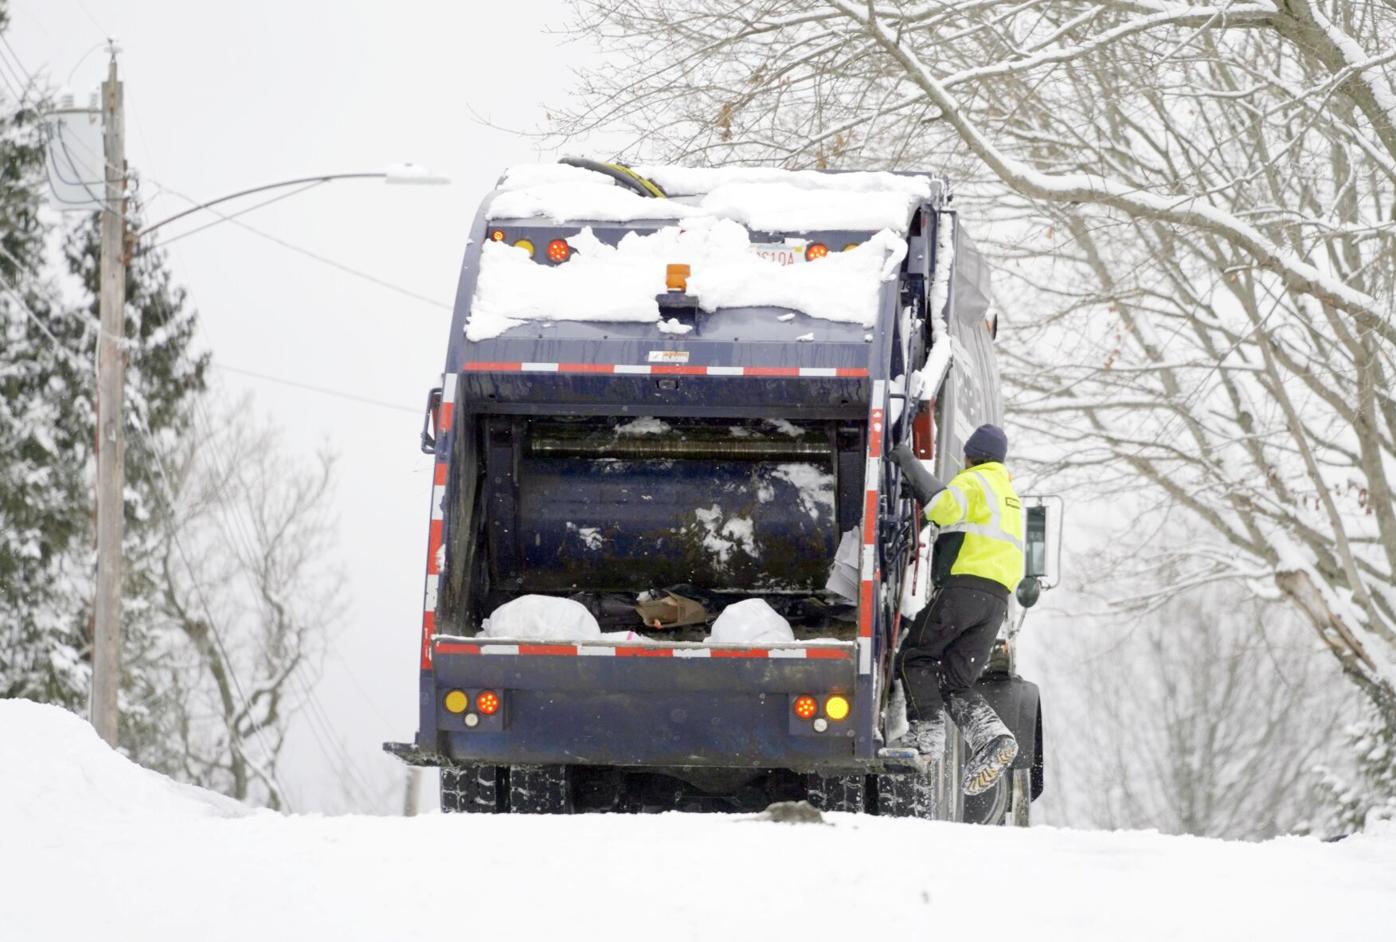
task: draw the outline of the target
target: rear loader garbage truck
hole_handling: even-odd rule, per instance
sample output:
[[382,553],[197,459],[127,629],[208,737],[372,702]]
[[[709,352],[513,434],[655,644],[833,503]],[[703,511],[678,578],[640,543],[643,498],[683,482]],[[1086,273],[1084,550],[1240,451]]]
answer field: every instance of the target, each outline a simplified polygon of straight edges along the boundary
[[1015,764],[988,792],[968,799],[959,788],[963,745],[952,734],[943,756],[926,761],[889,747],[906,721],[892,667],[900,632],[936,591],[934,539],[889,454],[903,442],[942,480],[959,470],[965,438],[981,423],[1002,421],[987,268],[960,224],[945,181],[923,174],[647,167],[570,161],[509,169],[476,217],[464,258],[441,384],[430,392],[421,445],[435,460],[419,653],[419,727],[414,741],[384,746],[410,764],[439,767],[443,810],[484,813],[761,809],[773,801],[805,799],[826,810],[1024,825],[1043,784],[1044,749],[1038,688],[1014,673],[1013,636],[1045,581],[1058,512],[1027,499],[1027,570],[979,688],[1021,744]]

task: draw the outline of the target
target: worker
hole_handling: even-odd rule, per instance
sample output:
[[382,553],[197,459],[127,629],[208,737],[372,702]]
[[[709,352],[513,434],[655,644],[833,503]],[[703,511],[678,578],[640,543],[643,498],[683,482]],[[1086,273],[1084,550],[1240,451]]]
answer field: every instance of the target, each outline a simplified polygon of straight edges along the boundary
[[931,603],[913,619],[898,657],[898,672],[906,699],[909,730],[903,743],[934,759],[944,753],[947,710],[961,732],[968,751],[963,783],[965,794],[976,795],[989,789],[1017,755],[1017,742],[995,711],[972,686],[985,668],[1007,609],[1010,594],[1024,577],[1023,512],[1006,467],[1007,437],[999,427],[989,424],[978,427],[964,444],[965,468],[946,485],[937,480],[903,443],[892,454],[914,496],[924,505],[926,518],[942,535],[936,542],[937,569],[946,572]]

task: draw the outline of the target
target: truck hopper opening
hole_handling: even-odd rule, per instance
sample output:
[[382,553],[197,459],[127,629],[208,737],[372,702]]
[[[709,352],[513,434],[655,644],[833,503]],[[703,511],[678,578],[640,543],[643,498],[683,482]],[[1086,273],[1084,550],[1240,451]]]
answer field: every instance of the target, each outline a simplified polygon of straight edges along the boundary
[[834,424],[619,417],[588,417],[568,420],[490,420],[486,428],[487,454],[483,483],[488,559],[494,588],[507,593],[632,593],[679,584],[710,591],[809,593],[822,591],[843,527],[856,505],[840,499],[840,432]]

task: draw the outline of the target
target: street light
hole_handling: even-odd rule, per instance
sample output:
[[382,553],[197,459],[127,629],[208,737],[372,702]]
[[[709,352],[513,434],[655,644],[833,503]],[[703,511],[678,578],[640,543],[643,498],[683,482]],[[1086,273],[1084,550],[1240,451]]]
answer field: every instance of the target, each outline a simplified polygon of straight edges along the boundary
[[[297,178],[265,184],[231,193],[196,205],[157,222],[146,226],[129,236],[132,242],[136,242],[168,224],[217,205],[260,193],[289,187],[302,186],[307,188],[331,181],[353,179],[381,179],[391,185],[444,185],[450,182],[449,178],[433,174],[425,168],[410,162],[404,162],[389,166],[382,171],[332,174]],[[138,255],[148,249],[134,249],[131,255]]]

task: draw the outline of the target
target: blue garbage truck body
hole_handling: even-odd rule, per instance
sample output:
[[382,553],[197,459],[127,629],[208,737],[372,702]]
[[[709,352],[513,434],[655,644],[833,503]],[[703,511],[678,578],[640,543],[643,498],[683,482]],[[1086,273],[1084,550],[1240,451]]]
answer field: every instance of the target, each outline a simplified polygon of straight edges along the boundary
[[[808,798],[827,809],[1008,820],[1041,790],[1042,751],[1037,691],[1002,658],[981,684],[1023,743],[1015,774],[978,811],[958,793],[956,743],[938,771],[887,758],[894,654],[908,600],[931,563],[915,504],[902,493],[889,450],[905,439],[944,476],[955,473],[964,438],[980,422],[1001,420],[986,273],[939,180],[929,180],[898,231],[906,252],[890,260],[872,323],[824,319],[777,305],[703,307],[686,293],[687,269],[671,265],[674,289],[656,296],[659,319],[646,321],[538,316],[470,337],[471,318],[483,318],[481,275],[490,242],[515,246],[542,267],[576,264],[578,244],[614,246],[686,223],[666,197],[629,186],[653,201],[654,218],[501,216],[492,194],[476,217],[461,272],[442,383],[430,396],[423,440],[435,461],[419,653],[419,726],[414,742],[385,745],[410,763],[441,766],[444,810],[485,812],[758,808],[773,800]],[[523,596],[568,598],[586,607],[604,631],[594,636],[512,637],[486,627],[492,612]],[[820,265],[827,253],[851,250],[879,234],[854,227],[766,231],[748,226],[752,250],[774,265]],[[726,606],[759,598],[791,625],[781,640],[721,642],[707,633]],[[676,627],[645,624],[635,606],[673,593],[701,612]],[[938,364],[935,390],[909,390],[914,375]],[[847,576],[841,588],[830,575],[841,559]]]

